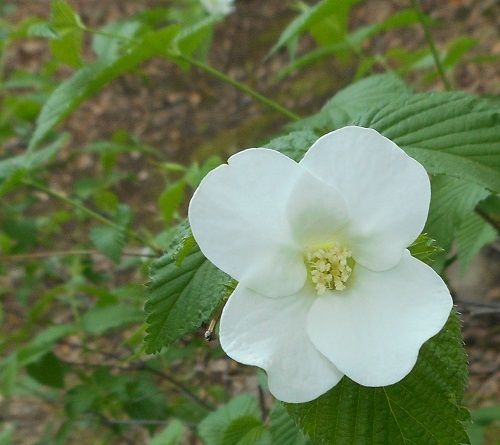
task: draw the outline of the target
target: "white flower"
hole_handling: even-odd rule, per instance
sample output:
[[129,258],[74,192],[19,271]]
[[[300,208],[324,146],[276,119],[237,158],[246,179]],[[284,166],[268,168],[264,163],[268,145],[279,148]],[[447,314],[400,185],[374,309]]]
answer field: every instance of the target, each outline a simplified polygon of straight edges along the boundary
[[218,267],[240,282],[223,310],[220,326],[221,346],[229,356],[242,363],[260,367],[267,371],[270,390],[276,398],[288,402],[305,402],[316,398],[337,384],[344,375],[364,386],[383,386],[396,383],[408,374],[415,364],[421,345],[442,329],[452,308],[451,296],[441,278],[428,266],[411,256],[407,248],[422,231],[427,217],[430,199],[430,184],[425,169],[391,141],[372,129],[350,126],[330,133],[317,140],[299,164],[276,151],[260,148],[245,150],[231,157],[226,165],[218,167],[206,176],[192,198],[189,209],[189,218],[193,233],[203,253]]
[[214,15],[228,15],[233,11],[234,7],[234,0],[200,0],[203,6],[208,13]]

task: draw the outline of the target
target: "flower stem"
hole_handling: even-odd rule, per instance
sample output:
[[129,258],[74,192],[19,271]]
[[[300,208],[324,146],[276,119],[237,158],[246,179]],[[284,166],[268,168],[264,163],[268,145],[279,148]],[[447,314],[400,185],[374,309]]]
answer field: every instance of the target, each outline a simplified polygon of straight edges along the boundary
[[130,238],[134,239],[144,245],[149,247],[154,251],[161,254],[161,250],[160,248],[144,238],[132,229],[125,228],[117,224],[113,221],[89,208],[85,206],[81,203],[75,200],[70,198],[63,194],[47,187],[37,182],[25,179],[23,183],[44,192],[50,196],[80,210],[92,218],[119,231],[125,232]]
[[447,77],[438,53],[433,39],[421,8],[417,0],[410,0],[412,7],[417,15],[418,19],[422,26],[424,32],[425,38],[428,44],[432,54],[436,68],[446,90],[451,90],[452,88],[450,81]]

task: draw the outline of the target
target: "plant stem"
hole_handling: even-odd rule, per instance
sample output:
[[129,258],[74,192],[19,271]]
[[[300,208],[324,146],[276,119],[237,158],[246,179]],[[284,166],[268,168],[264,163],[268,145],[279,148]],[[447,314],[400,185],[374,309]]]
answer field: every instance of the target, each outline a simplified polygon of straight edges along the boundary
[[[201,70],[229,84],[238,90],[243,92],[258,101],[272,109],[280,113],[292,121],[297,121],[301,119],[300,116],[287,109],[278,103],[254,90],[249,86],[238,81],[218,70],[203,62],[181,53],[166,51],[166,57],[170,59],[174,58],[181,59],[195,66]],[[91,28],[81,27],[82,30],[90,33],[105,36],[103,37],[114,38],[132,43],[136,40],[127,37],[92,29]]]
[[477,208],[476,206],[475,211],[483,220],[489,224],[496,230],[499,235],[500,233],[500,222],[496,220],[487,213],[478,207]]
[[161,253],[161,249],[157,246],[145,239],[132,229],[125,228],[117,224],[113,221],[98,213],[88,208],[81,203],[68,197],[61,193],[51,189],[39,183],[24,179],[23,183],[46,193],[50,196],[80,210],[92,218],[119,231],[123,231],[131,238],[132,238],[146,246],[150,247],[154,252]]
[[278,112],[293,121],[297,121],[301,119],[301,117],[272,100],[254,90],[247,85],[240,82],[234,79],[222,72],[205,63],[184,54],[179,54],[177,57],[195,66],[201,70],[226,83],[232,86],[238,90],[250,96],[261,103]]
[[447,77],[442,64],[433,39],[421,8],[417,0],[410,0],[412,7],[415,11],[424,31],[425,38],[428,44],[432,54],[436,68],[446,90],[451,90],[452,88],[450,81]]

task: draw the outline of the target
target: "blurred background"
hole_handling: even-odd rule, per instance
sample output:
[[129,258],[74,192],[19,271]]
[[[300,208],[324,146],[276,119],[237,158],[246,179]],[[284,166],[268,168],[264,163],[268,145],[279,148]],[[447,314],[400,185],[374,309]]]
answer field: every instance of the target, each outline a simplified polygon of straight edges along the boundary
[[[252,369],[241,367],[225,357],[216,342],[208,343],[203,339],[204,328],[154,357],[143,353],[145,285],[148,265],[157,253],[140,240],[161,248],[168,246],[172,227],[184,218],[190,195],[205,173],[240,149],[265,143],[287,120],[226,83],[193,66],[190,70],[157,56],[117,78],[82,103],[50,136],[58,151],[29,171],[25,182],[7,181],[1,182],[0,231],[0,444],[128,444],[211,443],[193,427],[216,405],[221,404],[234,394],[249,393],[267,410],[272,403]],[[411,5],[403,0],[371,0],[356,2],[344,12],[351,45],[315,59],[294,64],[303,55],[322,47],[321,41],[306,33],[291,46],[266,57],[283,30],[303,8],[298,2],[275,0],[236,0],[234,10],[215,26],[198,53],[213,67],[267,95],[303,117],[318,110],[336,91],[368,73],[395,71],[418,91],[442,90],[420,25],[409,16],[393,23],[386,21]],[[74,62],[58,55],[38,24],[50,17],[50,0],[0,1],[0,179],[12,165],[4,160],[23,155],[40,109],[56,86],[95,57],[96,36],[83,35],[81,59]],[[500,444],[500,244],[491,234],[477,244],[478,255],[467,259],[467,267],[453,263],[446,273],[463,321],[464,337],[470,364],[470,379],[466,399],[476,421],[470,432],[475,444]],[[426,0],[421,3],[453,88],[493,97],[500,95],[500,2],[496,0]],[[185,23],[208,14],[198,1],[136,0],[69,0],[87,27],[97,30],[117,21],[130,20],[151,24],[167,21]],[[124,240],[79,207],[78,202],[133,232]],[[386,24],[361,38],[354,32],[382,23]],[[34,178],[47,189],[28,184]]]

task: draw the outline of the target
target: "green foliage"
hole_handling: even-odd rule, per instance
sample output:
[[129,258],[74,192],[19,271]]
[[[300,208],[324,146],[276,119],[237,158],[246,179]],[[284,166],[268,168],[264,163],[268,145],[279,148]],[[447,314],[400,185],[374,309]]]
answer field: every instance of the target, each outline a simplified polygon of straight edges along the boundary
[[198,426],[199,435],[204,441],[205,445],[240,445],[253,444],[259,437],[259,432],[262,432],[262,424],[256,400],[252,397],[248,395],[242,395],[234,398],[228,404],[207,416]]
[[500,126],[500,112],[488,101],[463,93],[423,93],[399,100],[368,112],[355,121],[357,125],[374,128],[397,144],[418,161],[432,174],[446,174],[463,180],[481,185],[496,192],[500,191],[500,142],[497,137]]
[[467,412],[461,407],[467,374],[467,362],[463,348],[458,317],[456,313],[452,313],[445,328],[422,347],[417,364],[410,374],[400,382],[390,386],[378,388],[363,387],[344,377],[339,384],[327,393],[314,401],[304,404],[287,404],[287,410],[299,425],[309,436],[314,443],[334,444],[403,444],[456,445],[469,443],[463,424],[467,419]]
[[200,251],[186,226],[180,226],[178,235],[168,248],[166,254],[152,264],[150,271],[150,281],[148,287],[148,298],[145,308],[147,316],[147,335],[145,339],[146,351],[150,353],[157,352],[164,346],[168,345],[200,327],[202,323],[209,319],[222,302],[234,288],[231,278],[219,270],[208,261]]
[[120,260],[126,238],[124,231],[105,225],[99,225],[91,228],[89,236],[96,248],[115,262],[118,263]]
[[94,94],[111,81],[122,74],[135,68],[144,61],[152,57],[165,54],[166,50],[178,31],[178,26],[169,26],[163,29],[145,33],[141,38],[131,44],[127,51],[115,58],[110,58],[108,54],[78,71],[69,79],[60,84],[54,91],[45,104],[37,120],[37,125],[30,142],[30,149],[35,148],[57,124],[67,117],[85,100]]
[[448,250],[455,235],[465,217],[471,213],[479,202],[487,197],[489,193],[484,187],[473,183],[467,183],[453,177],[443,175],[439,175],[432,178],[431,186],[432,190],[432,200],[425,229],[444,249]]
[[167,427],[157,434],[150,440],[148,445],[181,445],[185,435],[186,429],[182,422],[178,420],[172,420]]
[[380,75],[374,75],[351,84],[337,93],[333,98],[329,100],[317,114],[302,120],[293,126],[296,128],[311,128],[324,132],[339,128],[348,124],[365,111],[383,106],[399,100],[410,95],[412,91],[401,79],[391,74],[382,74]]
[[482,247],[494,241],[498,236],[497,231],[487,222],[480,216],[476,214],[468,214],[462,221],[456,236],[457,242],[458,259],[461,264],[461,268],[462,272],[466,270],[474,257]]
[[343,0],[339,1],[329,0],[323,0],[311,7],[306,7],[304,11],[287,26],[280,36],[277,42],[273,47],[270,54],[272,54],[295,39],[306,30],[311,30],[320,41],[329,40],[336,40],[347,30],[347,21],[349,10],[352,5],[356,1],[350,0]]
[[53,352],[48,352],[35,362],[29,364],[26,369],[29,375],[40,383],[55,388],[64,388],[64,383],[65,367]]
[[80,56],[84,26],[79,16],[65,0],[52,0],[52,11],[49,23],[50,29],[54,32],[56,37],[50,41],[50,45],[53,56],[57,59],[73,67],[79,67],[81,64],[81,56]]
[[424,262],[428,264],[432,264],[436,256],[444,251],[444,249],[438,245],[435,240],[429,237],[426,233],[422,233],[412,244],[409,248],[410,253],[415,257]]
[[471,416],[472,423],[469,428],[469,434],[471,442],[471,445],[487,445],[486,438],[486,434],[489,428],[494,426],[495,422],[497,425],[496,431],[498,431],[498,424],[500,421],[500,405],[486,407],[477,409],[472,411]]

